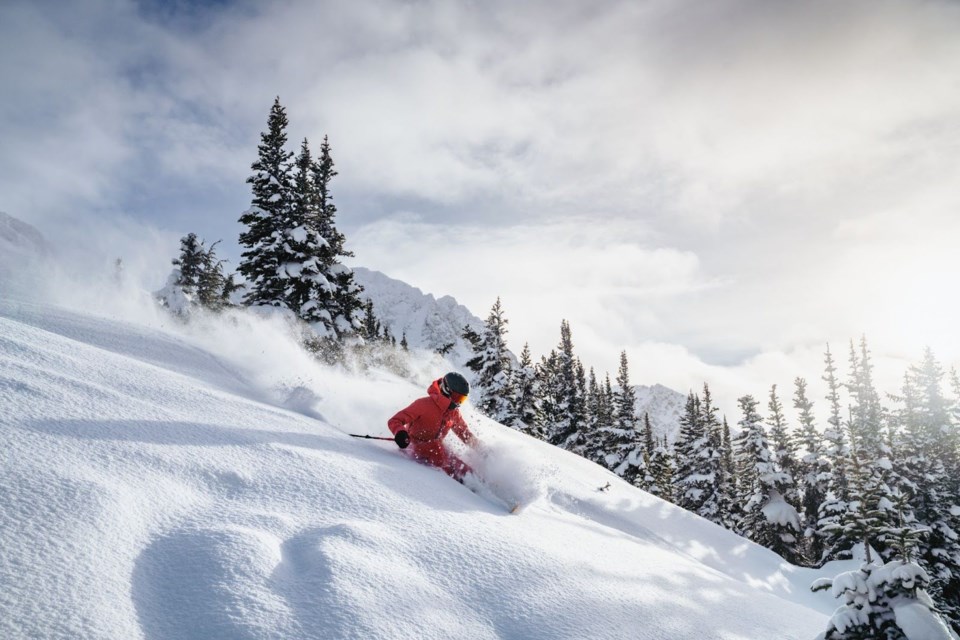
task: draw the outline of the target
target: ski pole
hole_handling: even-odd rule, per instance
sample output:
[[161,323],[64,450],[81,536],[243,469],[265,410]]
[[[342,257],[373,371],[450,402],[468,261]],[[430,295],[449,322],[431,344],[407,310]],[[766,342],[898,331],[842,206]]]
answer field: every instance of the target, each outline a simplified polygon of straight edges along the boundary
[[372,439],[390,441],[395,441],[395,438],[391,437],[380,437],[367,435],[353,434],[347,434],[353,437],[357,438]]

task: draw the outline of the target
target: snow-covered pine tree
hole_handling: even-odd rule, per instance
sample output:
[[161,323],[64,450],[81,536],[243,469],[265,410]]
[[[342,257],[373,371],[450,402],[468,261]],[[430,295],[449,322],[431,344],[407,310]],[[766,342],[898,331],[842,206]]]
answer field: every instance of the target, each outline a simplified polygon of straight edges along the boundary
[[197,234],[190,232],[180,240],[180,256],[171,263],[180,270],[175,282],[189,298],[195,298],[199,282],[204,269],[206,251],[203,240],[198,239]]
[[539,401],[537,407],[535,430],[543,434],[546,441],[552,444],[558,444],[557,434],[560,422],[566,418],[567,409],[562,392],[562,386],[560,360],[559,354],[554,348],[547,356],[541,356],[541,360],[536,366],[536,395]]
[[578,426],[579,435],[577,443],[569,448],[570,451],[583,456],[588,441],[591,436],[587,422],[587,412],[586,401],[587,389],[585,369],[580,359],[576,357],[574,369],[575,391],[574,400],[571,410],[571,415],[574,421]]
[[826,397],[830,408],[830,415],[827,426],[824,432],[825,454],[830,463],[830,475],[827,481],[827,494],[818,509],[817,536],[821,538],[823,550],[819,564],[833,560],[851,557],[851,550],[858,541],[847,538],[840,524],[844,521],[852,500],[849,478],[852,466],[851,451],[845,434],[847,430],[841,417],[840,388],[837,371],[829,345],[827,345],[825,356],[825,372],[823,379],[827,384],[828,393]]
[[738,493],[738,481],[735,468],[732,439],[728,420],[724,414],[721,431],[722,439],[720,462],[722,473],[719,489],[721,509],[724,519],[722,525],[731,530],[737,530],[739,522],[742,516],[737,499]]
[[[723,521],[717,493],[720,471],[721,426],[716,417],[716,409],[708,396],[709,407],[702,402],[699,396],[690,391],[680,423],[681,427],[675,446],[676,468],[674,479],[677,504],[692,512],[719,523]],[[705,385],[705,392],[709,395],[709,387]]]
[[368,298],[364,305],[364,314],[361,335],[367,343],[374,343],[383,340],[382,330],[383,330],[381,322],[376,316],[372,299]]
[[756,411],[757,401],[750,395],[738,399],[743,416],[739,423],[741,431],[735,440],[735,457],[739,480],[741,510],[743,514],[739,525],[741,535],[771,549],[789,562],[796,564],[800,560],[798,537],[800,530],[799,516],[794,508],[783,499],[785,476],[777,470],[774,455],[769,446],[761,417]]
[[506,345],[507,321],[499,296],[486,319],[479,348],[465,365],[477,374],[476,384],[479,400],[475,403],[479,410],[495,421],[511,426],[515,392],[512,375],[513,362]]
[[653,480],[648,489],[650,493],[670,502],[675,502],[674,495],[674,483],[673,479],[674,467],[674,458],[664,436],[663,441],[658,441],[650,458],[649,473]]
[[714,404],[708,383],[704,383],[702,400],[700,406],[700,417],[706,446],[699,451],[700,475],[707,479],[703,486],[703,499],[697,514],[722,526],[728,521],[731,507],[729,497],[723,495],[725,481],[722,463],[722,425],[717,415],[718,409]]
[[175,268],[166,287],[156,294],[160,303],[178,315],[185,316],[189,314],[191,308],[201,307],[215,312],[230,304],[228,298],[234,287],[232,280],[225,277],[223,271],[223,260],[217,259],[215,248],[219,241],[207,248],[202,240],[194,233],[190,233],[181,239],[181,250],[179,256],[171,262]]
[[920,364],[911,366],[905,377],[902,400],[904,407],[899,416],[902,429],[898,446],[901,455],[898,467],[902,484],[912,496],[907,510],[902,504],[898,510],[901,518],[916,519],[928,532],[917,540],[917,561],[931,576],[930,592],[954,627],[960,631],[960,513],[956,508],[959,497],[954,491],[955,478],[951,477],[949,468],[957,455],[956,442],[952,437],[955,427],[951,421],[949,404],[942,391],[943,370],[928,347]]
[[[891,459],[892,453],[887,438],[888,433],[884,425],[884,410],[873,381],[873,369],[865,337],[861,337],[859,350],[850,342],[850,368],[849,381],[846,385],[851,398],[850,417],[851,450],[861,476],[858,495],[864,495],[866,489],[877,494],[876,507],[880,530],[892,524],[891,501],[890,496],[897,483]],[[889,559],[885,537],[881,532],[874,543],[882,558]]]
[[337,212],[330,188],[331,181],[338,173],[334,168],[328,136],[325,135],[318,158],[311,168],[316,200],[314,209],[317,213],[315,224],[318,234],[323,242],[320,253],[321,273],[332,286],[332,297],[328,311],[331,318],[330,328],[339,340],[351,337],[359,331],[362,323],[362,287],[354,281],[353,271],[344,264],[341,259],[355,255],[345,248],[345,236],[337,229],[335,220]]
[[642,472],[637,474],[633,481],[634,486],[644,490],[650,491],[655,483],[655,479],[653,475],[651,466],[654,454],[655,446],[655,442],[652,425],[649,416],[649,412],[644,412],[642,424]]
[[635,388],[630,384],[628,359],[625,351],[622,351],[616,380],[617,390],[614,395],[613,410],[613,425],[604,432],[603,447],[606,452],[606,465],[628,483],[634,484],[637,477],[644,475],[643,443],[639,440],[640,435],[636,427],[636,403]]
[[615,394],[613,390],[609,373],[606,373],[604,383],[601,390],[601,396],[598,405],[599,417],[599,424],[609,425],[614,424],[615,418]]
[[797,445],[788,427],[781,402],[777,393],[777,384],[771,386],[768,404],[768,414],[767,423],[770,428],[770,441],[772,445],[778,469],[784,476],[783,497],[790,505],[799,510],[801,503],[799,492],[797,488]]
[[680,428],[674,444],[674,452],[675,470],[673,475],[675,503],[689,511],[696,511],[701,501],[701,491],[695,483],[698,466],[697,461],[698,452],[705,443],[700,416],[699,399],[691,390],[688,394],[683,413],[680,417],[679,424]]
[[216,246],[220,243],[220,239],[210,245],[202,257],[203,264],[196,287],[197,299],[201,306],[209,310],[218,311],[230,305],[229,296],[237,288],[232,279],[232,274],[229,278],[224,275],[223,264],[227,261],[216,257]]
[[551,404],[554,413],[548,418],[552,421],[549,425],[548,437],[550,443],[571,451],[580,452],[585,443],[583,430],[585,415],[584,399],[581,391],[585,385],[585,375],[583,382],[578,382],[581,376],[582,368],[575,355],[569,323],[564,319],[561,324],[561,340],[558,348],[550,353],[554,360],[552,365],[554,380],[553,396]]
[[858,570],[841,574],[832,580],[820,580],[812,586],[814,591],[830,588],[834,596],[843,598],[844,603],[832,616],[825,636],[825,640],[913,640],[920,637],[926,640],[950,640],[956,636],[951,634],[944,619],[939,616],[933,601],[925,590],[930,583],[929,574],[913,560],[914,550],[923,532],[904,519],[908,498],[906,493],[893,492],[893,509],[898,515],[898,525],[888,528],[886,538],[891,540],[895,558],[885,564],[867,561]]
[[239,222],[248,228],[240,234],[239,243],[247,249],[242,254],[238,270],[247,280],[249,284],[244,300],[249,305],[285,306],[285,295],[286,283],[282,271],[282,226],[292,205],[293,182],[291,164],[293,153],[286,150],[288,118],[277,97],[270,111],[267,130],[261,134],[261,142],[258,148],[258,157],[251,167],[255,173],[246,180],[252,187],[252,199],[250,208],[241,215]]
[[536,395],[536,369],[533,363],[529,346],[526,342],[521,353],[518,365],[513,369],[513,387],[515,391],[512,398],[510,424],[515,428],[523,432],[540,439],[544,439],[544,434],[538,425],[537,414],[539,401]]
[[332,326],[331,301],[334,295],[334,284],[327,279],[321,254],[324,250],[326,242],[320,235],[316,224],[319,216],[317,192],[312,178],[313,160],[307,139],[303,139],[299,153],[296,157],[290,205],[283,219],[278,222],[277,233],[282,240],[279,244],[280,264],[279,273],[285,284],[283,295],[285,306],[302,319],[320,329],[319,334],[323,336],[330,335]]
[[824,453],[823,436],[816,427],[812,401],[807,397],[807,381],[803,378],[798,376],[795,380],[795,388],[793,404],[798,413],[799,424],[797,440],[802,448],[798,465],[797,476],[802,486],[802,514],[805,540],[806,544],[805,554],[808,564],[815,565],[820,562],[824,550],[822,537],[816,535],[820,506],[826,498],[829,489],[830,465]]
[[591,436],[587,440],[584,450],[584,457],[598,464],[606,466],[606,439],[604,435],[609,426],[601,423],[604,398],[593,367],[591,367],[587,379],[587,391],[585,402],[587,416],[586,429]]

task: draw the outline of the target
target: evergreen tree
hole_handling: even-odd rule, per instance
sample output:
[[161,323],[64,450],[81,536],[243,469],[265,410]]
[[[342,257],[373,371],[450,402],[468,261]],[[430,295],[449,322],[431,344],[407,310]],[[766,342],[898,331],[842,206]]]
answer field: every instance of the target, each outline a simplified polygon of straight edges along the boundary
[[738,482],[734,460],[733,447],[729,424],[724,415],[721,428],[722,440],[720,463],[722,473],[721,482],[719,486],[721,513],[724,519],[722,525],[729,529],[736,530],[742,516],[737,499],[739,493],[738,488]]
[[574,362],[574,374],[575,390],[571,407],[571,419],[578,427],[577,443],[570,446],[569,450],[580,455],[583,455],[589,440],[592,436],[588,427],[586,400],[587,389],[585,371],[582,363],[577,357]]
[[547,355],[542,357],[536,368],[536,394],[539,401],[537,408],[535,429],[544,435],[544,439],[551,444],[559,444],[557,437],[559,426],[567,415],[567,407],[564,401],[562,374],[559,355],[555,349]]
[[674,445],[675,465],[674,479],[675,489],[674,494],[678,505],[688,510],[695,512],[701,503],[701,490],[695,483],[696,477],[698,452],[705,444],[699,410],[699,399],[691,390],[688,394],[683,413],[680,418],[679,423],[680,428]]
[[726,480],[723,468],[723,458],[722,425],[717,416],[718,408],[714,405],[708,383],[703,384],[703,397],[700,407],[700,418],[705,439],[706,447],[699,451],[699,473],[703,480],[703,500],[697,512],[701,516],[723,526],[728,522],[732,504],[732,496],[724,495]]
[[798,412],[799,422],[798,438],[803,450],[798,467],[798,474],[803,488],[802,499],[802,513],[805,539],[808,545],[806,556],[811,564],[820,563],[824,550],[822,536],[817,535],[820,505],[825,501],[829,489],[830,465],[824,453],[823,435],[816,428],[812,402],[807,395],[807,384],[805,378],[797,377],[795,381],[795,391],[793,405]]
[[602,439],[606,465],[630,484],[634,484],[637,478],[644,475],[643,445],[640,440],[636,425],[636,407],[635,388],[630,384],[628,359],[625,351],[621,351],[617,380],[617,390],[614,394],[612,410],[613,416],[613,424],[605,429]]
[[875,540],[876,548],[884,559],[889,559],[888,546],[883,530],[890,525],[893,515],[889,512],[890,498],[894,482],[891,450],[887,440],[883,422],[884,412],[880,402],[880,397],[873,383],[873,368],[864,336],[858,350],[852,341],[850,345],[850,372],[847,386],[852,402],[850,409],[850,427],[852,454],[858,469],[858,495],[862,497],[868,491],[876,493],[876,512],[881,533]]
[[591,367],[587,379],[587,392],[585,400],[587,415],[586,430],[592,435],[587,441],[584,452],[584,457],[598,464],[606,465],[606,439],[604,435],[609,426],[601,423],[603,411],[604,397],[593,367]]
[[743,515],[739,525],[741,535],[769,548],[788,561],[796,564],[799,560],[798,535],[800,528],[799,517],[795,509],[783,499],[786,477],[776,469],[774,454],[769,447],[761,416],[756,412],[757,401],[750,396],[744,396],[737,401],[744,415],[740,422],[741,432],[735,440],[735,456],[740,485],[740,502]]
[[665,438],[657,444],[650,459],[649,474],[653,479],[648,490],[650,493],[670,502],[674,502],[674,483],[673,479],[674,467],[674,460]]
[[285,306],[286,300],[285,294],[286,282],[281,270],[283,263],[283,223],[287,220],[292,204],[293,181],[291,171],[291,159],[294,153],[284,150],[287,140],[286,129],[288,122],[285,110],[277,97],[269,115],[267,130],[261,134],[261,142],[258,148],[258,157],[251,167],[255,173],[246,180],[252,187],[253,198],[250,207],[238,220],[248,228],[239,237],[240,244],[245,248],[238,270],[249,281],[249,287],[244,299],[247,304],[258,305]]
[[905,378],[902,400],[905,407],[900,415],[902,460],[899,466],[901,482],[911,496],[909,509],[901,505],[897,510],[901,520],[918,521],[928,533],[917,540],[917,561],[931,576],[930,593],[942,605],[945,615],[956,628],[960,629],[960,516],[957,506],[960,497],[954,489],[955,478],[950,471],[955,471],[956,442],[952,437],[955,428],[951,421],[949,404],[942,391],[943,370],[928,347],[921,363],[910,368]]
[[[561,341],[557,349],[550,354],[554,357],[553,367],[554,385],[551,405],[554,411],[548,429],[549,442],[571,451],[578,451],[585,445],[583,432],[585,413],[584,399],[581,390],[585,384],[578,383],[583,369],[574,354],[572,338],[569,323],[564,319],[561,324]],[[581,373],[578,375],[578,365]]]
[[536,369],[533,363],[530,351],[529,344],[525,344],[517,367],[513,369],[513,387],[515,391],[512,397],[511,412],[509,422],[514,428],[540,439],[544,439],[544,434],[538,427],[536,415],[537,415],[538,399],[536,395]]
[[339,174],[335,171],[328,137],[326,135],[321,146],[320,155],[312,166],[313,181],[316,204],[313,208],[317,216],[314,225],[322,242],[320,256],[321,275],[320,288],[325,291],[328,283],[332,293],[328,307],[324,302],[318,305],[329,313],[331,319],[327,327],[340,339],[354,335],[360,329],[362,321],[362,287],[354,281],[354,272],[342,263],[342,258],[353,257],[353,253],[345,249],[345,237],[337,228],[335,222],[337,211],[330,189],[331,179]]
[[773,384],[771,388],[768,405],[768,416],[767,423],[770,428],[770,437],[778,469],[784,475],[783,498],[794,508],[799,509],[801,500],[796,486],[797,466],[797,451],[796,444],[789,430],[777,392],[777,385]]
[[364,314],[361,335],[367,342],[378,342],[383,339],[382,332],[382,326],[380,321],[375,314],[372,299],[367,299],[364,308]]
[[505,339],[508,321],[505,317],[499,296],[487,317],[479,348],[472,359],[465,365],[477,374],[477,386],[479,398],[477,405],[480,411],[495,421],[511,426],[514,402],[514,393],[511,356],[507,348]]
[[830,415],[827,427],[824,432],[825,454],[830,463],[830,475],[827,481],[827,493],[818,510],[818,519],[816,535],[820,538],[823,551],[818,564],[833,560],[850,557],[850,549],[856,544],[856,540],[847,539],[840,524],[846,519],[852,499],[849,478],[852,465],[851,452],[845,434],[846,430],[841,417],[840,398],[840,384],[837,377],[837,370],[828,344],[825,355],[825,373],[823,379],[827,384],[828,390],[827,398],[830,408]]
[[202,267],[196,286],[197,299],[200,305],[209,310],[217,311],[229,305],[229,295],[236,287],[232,280],[224,275],[223,264],[226,260],[218,259],[216,255],[216,246],[221,241],[217,240],[202,254]]
[[[674,479],[677,504],[688,510],[718,523],[723,521],[717,493],[720,480],[721,436],[720,432],[721,426],[716,417],[716,408],[712,406],[712,400],[707,396],[704,404],[695,393],[690,392],[680,423],[681,427],[675,447],[676,469]],[[705,390],[708,395],[710,390],[705,384]]]
[[171,263],[180,270],[175,282],[183,290],[185,294],[192,298],[196,296],[197,289],[204,269],[206,251],[203,241],[194,233],[189,233],[180,240],[180,256]]
[[655,446],[655,440],[648,412],[644,412],[642,434],[642,461],[641,472],[637,474],[632,483],[637,487],[650,492],[655,485],[655,478],[652,471],[652,461],[654,456]]
[[215,249],[219,241],[207,248],[202,240],[194,233],[190,233],[181,239],[181,249],[179,257],[171,261],[175,268],[172,278],[172,292],[169,285],[159,294],[161,304],[176,310],[177,313],[187,313],[191,307],[201,307],[216,312],[229,304],[229,296],[235,288],[232,279],[228,279],[224,276],[222,264],[226,261],[217,259]]

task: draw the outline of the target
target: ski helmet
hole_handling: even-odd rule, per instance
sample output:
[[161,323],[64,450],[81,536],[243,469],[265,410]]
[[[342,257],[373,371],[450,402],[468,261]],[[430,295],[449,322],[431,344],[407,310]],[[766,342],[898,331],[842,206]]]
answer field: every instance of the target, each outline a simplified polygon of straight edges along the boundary
[[449,372],[441,379],[440,386],[440,390],[443,395],[450,398],[453,403],[460,405],[467,400],[469,392],[469,383],[463,376],[455,372]]

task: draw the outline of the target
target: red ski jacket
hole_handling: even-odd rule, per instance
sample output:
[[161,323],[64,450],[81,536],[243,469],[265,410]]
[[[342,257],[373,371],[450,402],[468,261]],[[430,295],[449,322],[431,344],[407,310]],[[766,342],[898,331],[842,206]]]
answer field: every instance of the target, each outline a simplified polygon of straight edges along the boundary
[[413,449],[412,453],[418,457],[430,459],[443,457],[442,441],[451,430],[464,442],[470,443],[475,439],[457,408],[450,409],[450,400],[441,394],[438,379],[427,388],[428,396],[416,400],[406,408],[396,413],[388,422],[388,427],[394,435],[402,430],[406,430],[410,437],[410,445]]

